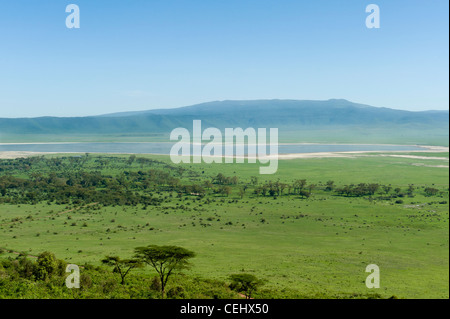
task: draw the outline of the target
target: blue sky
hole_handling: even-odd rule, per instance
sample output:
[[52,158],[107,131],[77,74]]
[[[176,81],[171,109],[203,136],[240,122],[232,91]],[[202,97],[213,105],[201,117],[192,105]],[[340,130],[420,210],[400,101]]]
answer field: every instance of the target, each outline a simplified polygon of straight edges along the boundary
[[[155,0],[136,1],[69,0],[37,1],[0,1],[0,117],[75,116],[182,106],[215,100],[260,99],[318,99],[342,98],[364,104],[410,110],[449,109],[449,41],[449,2],[442,0],[424,1],[410,0],[326,0],[310,1],[288,0]],[[380,6],[381,29],[366,29],[366,6],[372,2]],[[66,6],[73,3],[80,7],[80,29],[66,29]]]

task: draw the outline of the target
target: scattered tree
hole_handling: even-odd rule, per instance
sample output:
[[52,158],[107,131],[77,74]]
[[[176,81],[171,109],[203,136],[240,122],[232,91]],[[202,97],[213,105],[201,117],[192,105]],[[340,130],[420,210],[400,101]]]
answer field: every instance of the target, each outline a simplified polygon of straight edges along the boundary
[[118,272],[121,278],[121,284],[124,285],[125,283],[125,278],[129,273],[132,269],[142,267],[142,263],[140,260],[136,259],[123,259],[123,261],[120,257],[116,256],[106,256],[102,261],[103,264],[114,267],[113,272]]
[[232,282],[230,286],[231,289],[243,294],[246,296],[246,299],[251,299],[252,294],[263,284],[263,281],[259,280],[256,276],[249,274],[244,273],[242,274],[234,274],[230,276],[230,278]]
[[166,285],[170,276],[174,271],[178,271],[186,268],[189,266],[188,259],[195,257],[195,253],[184,248],[176,246],[164,246],[150,245],[146,247],[139,247],[135,248],[136,258],[154,268],[159,276],[161,287],[161,297],[164,298]]

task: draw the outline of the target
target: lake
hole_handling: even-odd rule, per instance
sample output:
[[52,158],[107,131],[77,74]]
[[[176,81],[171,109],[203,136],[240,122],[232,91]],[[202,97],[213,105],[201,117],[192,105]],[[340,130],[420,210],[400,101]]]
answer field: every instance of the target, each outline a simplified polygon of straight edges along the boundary
[[[146,154],[157,154],[168,155],[174,143],[153,142],[147,143],[58,143],[26,144],[0,144],[0,152],[12,151],[35,152],[72,153],[123,153]],[[334,152],[369,151],[419,151],[425,148],[413,145],[397,145],[375,144],[302,144],[279,144],[278,154],[292,154],[311,153]],[[244,151],[247,153],[247,146]]]

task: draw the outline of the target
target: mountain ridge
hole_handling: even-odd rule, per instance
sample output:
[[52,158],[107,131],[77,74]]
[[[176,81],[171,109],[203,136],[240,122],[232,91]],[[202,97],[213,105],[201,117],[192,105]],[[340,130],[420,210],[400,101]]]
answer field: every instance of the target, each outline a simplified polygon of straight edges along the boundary
[[82,117],[53,117],[49,116],[32,118],[0,118],[0,134],[72,134],[81,132],[91,134],[132,133],[166,133],[178,127],[192,128],[192,120],[199,119],[206,126],[222,129],[226,127],[277,127],[281,130],[296,130],[312,127],[316,128],[349,127],[353,126],[379,128],[405,127],[432,128],[449,128],[448,111],[406,111],[355,103],[341,99],[333,99],[324,101],[316,100],[236,100],[214,101],[182,107],[169,109],[159,109],[131,112],[124,112]]
[[275,103],[279,102],[290,103],[308,103],[312,104],[323,103],[342,103],[356,107],[363,108],[372,108],[415,113],[434,112],[442,112],[444,113],[449,111],[445,110],[427,110],[421,111],[401,110],[384,107],[378,107],[365,104],[351,102],[345,99],[314,100],[304,100],[282,99],[272,99],[268,100],[220,100],[201,103],[192,105],[173,108],[161,108],[137,111],[119,112],[110,113],[98,115],[94,115],[94,117],[119,117],[148,114],[164,114],[196,108],[203,107],[209,107],[220,106],[217,104],[239,104],[258,103],[257,106],[261,106],[261,103]]

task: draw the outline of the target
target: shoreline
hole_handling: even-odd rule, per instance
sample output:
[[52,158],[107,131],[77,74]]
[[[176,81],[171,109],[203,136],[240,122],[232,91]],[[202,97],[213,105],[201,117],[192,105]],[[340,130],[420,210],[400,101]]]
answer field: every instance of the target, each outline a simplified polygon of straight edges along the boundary
[[[302,153],[290,153],[274,155],[267,155],[262,157],[261,159],[274,159],[278,157],[279,160],[318,158],[354,158],[360,155],[375,153],[383,153],[376,156],[387,156],[422,159],[436,159],[449,160],[445,157],[422,157],[411,155],[407,155],[395,154],[398,153],[443,153],[449,152],[449,147],[441,146],[409,145],[410,146],[416,146],[422,148],[422,150],[402,151],[348,151],[326,152]],[[56,154],[101,154],[124,155],[147,155],[170,156],[169,154],[141,153],[118,153],[114,152],[104,153],[82,152],[44,152],[22,151],[0,151],[0,159],[11,159]],[[341,144],[344,145],[370,145],[368,144]],[[37,144],[61,144],[59,143],[34,143]],[[390,144],[370,144],[373,145],[392,145]],[[33,143],[25,143],[29,145]]]

